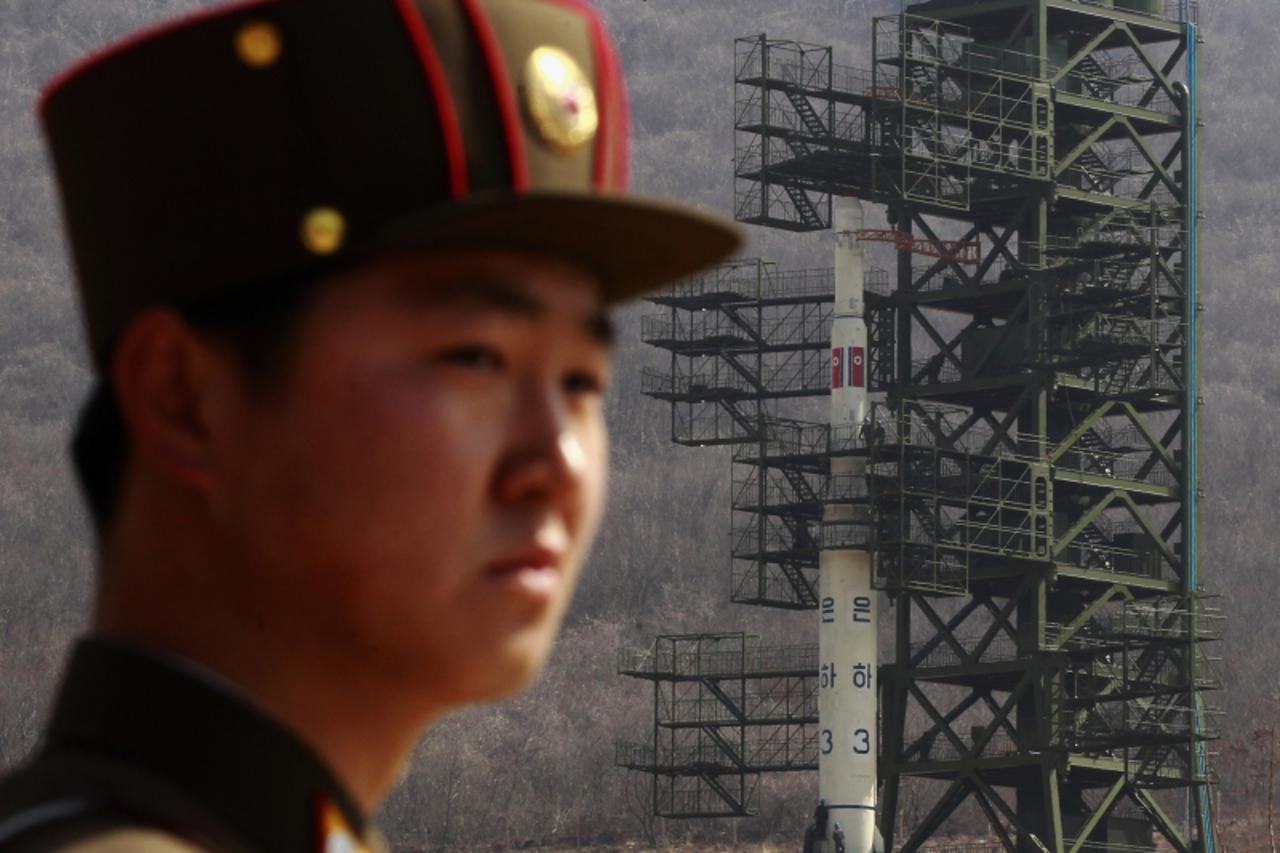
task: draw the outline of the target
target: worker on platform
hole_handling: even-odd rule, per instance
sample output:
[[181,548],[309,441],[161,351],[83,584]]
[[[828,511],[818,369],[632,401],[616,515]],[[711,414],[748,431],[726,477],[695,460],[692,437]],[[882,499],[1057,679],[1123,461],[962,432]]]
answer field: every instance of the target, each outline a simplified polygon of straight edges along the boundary
[[832,839],[835,853],[846,853],[845,838],[844,834],[839,823],[833,824]]
[[812,822],[806,829],[803,847],[804,853],[815,853],[818,849],[818,844],[826,838],[829,815],[829,810],[824,799],[820,798],[814,812]]

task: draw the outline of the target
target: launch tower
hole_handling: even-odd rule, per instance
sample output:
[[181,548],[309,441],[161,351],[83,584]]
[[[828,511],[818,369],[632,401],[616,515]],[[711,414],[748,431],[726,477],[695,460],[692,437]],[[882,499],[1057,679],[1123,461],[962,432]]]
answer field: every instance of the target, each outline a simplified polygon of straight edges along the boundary
[[[1197,169],[1196,4],[1190,0],[928,0],[875,20],[872,62],[866,70],[836,64],[831,48],[757,36],[736,42],[736,215],[745,223],[794,231],[831,229],[834,196],[855,195],[886,227],[859,229],[858,239],[891,247],[897,269],[866,274],[867,386],[880,395],[857,434],[785,416],[787,400],[830,394],[831,272],[782,274],[760,261],[725,267],[654,299],[664,313],[645,319],[644,340],[671,352],[671,371],[646,375],[644,392],[671,402],[673,440],[686,445],[735,443],[734,601],[817,610],[819,553],[825,547],[866,547],[894,641],[875,672],[879,701],[879,826],[888,850],[917,851],[965,812],[984,816],[992,841],[975,849],[1027,853],[1153,849],[1157,833],[1179,853],[1213,853],[1207,744],[1215,735],[1210,648],[1219,620],[1201,589],[1197,540]],[[818,647],[771,649],[748,637],[661,638],[649,653],[628,656],[619,670],[655,683],[655,729],[651,745],[619,748],[619,764],[654,774],[655,811],[668,817],[750,813],[758,773],[818,768]],[[864,541],[824,542],[823,511],[834,503],[867,507]],[[832,457],[859,455],[859,483],[833,476]]]

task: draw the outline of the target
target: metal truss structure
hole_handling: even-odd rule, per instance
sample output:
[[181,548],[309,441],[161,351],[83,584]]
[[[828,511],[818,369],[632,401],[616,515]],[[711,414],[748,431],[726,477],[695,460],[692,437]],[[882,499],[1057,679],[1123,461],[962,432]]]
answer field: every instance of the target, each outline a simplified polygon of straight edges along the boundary
[[[1215,735],[1215,713],[1204,697],[1216,684],[1208,655],[1219,621],[1200,586],[1197,543],[1197,390],[1196,9],[1191,0],[928,0],[874,21],[873,60],[866,70],[837,65],[829,48],[757,36],[738,40],[736,48],[736,215],[742,222],[799,232],[830,228],[832,195],[849,193],[886,207],[889,227],[857,236],[893,246],[898,266],[867,281],[871,389],[884,397],[856,437],[782,413],[781,404],[829,392],[830,271],[781,274],[763,261],[729,265],[653,299],[665,312],[645,320],[644,340],[671,352],[671,372],[646,374],[644,392],[672,403],[672,438],[683,445],[734,444],[733,600],[746,604],[815,609],[817,556],[824,543],[871,548],[877,585],[893,603],[894,657],[880,666],[882,832],[890,850],[917,851],[964,812],[985,816],[995,851],[1153,850],[1157,832],[1178,853],[1213,850],[1207,744]],[[654,745],[619,757],[621,764],[654,773],[656,812],[673,816],[747,814],[759,772],[813,767],[805,702],[784,722],[743,710],[780,675],[756,669],[745,637],[660,638],[643,666],[627,663],[619,671],[655,682]],[[741,645],[740,664],[730,674],[687,674],[657,661],[725,643]],[[822,530],[822,506],[829,501],[866,502],[872,524],[857,531]],[[865,483],[832,483],[828,460],[840,452],[868,455]],[[797,677],[796,696],[809,697],[821,674],[815,663]],[[898,806],[907,795],[924,806],[909,826]],[[784,742],[785,761],[759,744]],[[773,726],[799,727],[793,744]]]
[[617,765],[653,774],[655,814],[666,817],[726,817],[752,813],[757,805],[760,773],[818,769],[817,705],[818,645],[766,647],[757,638],[739,633],[661,636],[650,651],[620,650],[617,670],[623,674],[654,682],[654,738],[649,744],[615,743]]
[[[642,318],[642,340],[670,352],[669,371],[646,370],[641,380],[644,393],[671,403],[673,441],[686,446],[733,445],[733,602],[805,610],[815,608],[821,514],[827,486],[828,427],[793,416],[807,401],[830,394],[830,341],[834,287],[831,268],[783,272],[766,261],[752,260],[727,264],[650,299],[664,310]],[[866,278],[872,389],[883,389],[890,379],[895,323],[888,303],[889,275],[882,270],[870,270]]]

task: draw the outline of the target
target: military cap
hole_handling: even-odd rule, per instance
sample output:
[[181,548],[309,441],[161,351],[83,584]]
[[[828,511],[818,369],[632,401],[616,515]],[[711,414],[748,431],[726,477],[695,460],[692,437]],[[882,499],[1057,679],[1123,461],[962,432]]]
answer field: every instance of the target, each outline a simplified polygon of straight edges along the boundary
[[685,207],[628,196],[628,108],[619,60],[599,13],[584,0],[253,0],[214,7],[132,37],[75,65],[49,83],[38,107],[54,163],[93,356],[102,368],[119,333],[143,307],[201,302],[301,273],[317,273],[391,251],[495,248],[539,252],[579,263],[599,276],[608,303],[693,272],[733,252],[740,238],[730,222]]

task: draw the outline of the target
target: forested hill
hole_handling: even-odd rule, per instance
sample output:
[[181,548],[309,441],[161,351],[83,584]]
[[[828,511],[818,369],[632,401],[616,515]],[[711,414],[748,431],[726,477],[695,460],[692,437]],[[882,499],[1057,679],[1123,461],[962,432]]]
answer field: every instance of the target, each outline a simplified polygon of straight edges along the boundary
[[[639,395],[639,368],[661,360],[638,343],[640,308],[623,309],[616,389],[610,402],[614,457],[609,514],[562,643],[544,680],[526,697],[449,719],[424,740],[416,763],[387,808],[386,822],[404,848],[441,849],[477,844],[565,843],[605,835],[648,840],[692,831],[646,818],[645,783],[613,768],[612,740],[644,738],[652,708],[645,688],[613,676],[615,648],[647,643],[655,632],[748,627],[787,639],[808,636],[808,617],[770,618],[728,605],[728,463],[722,452],[673,448],[665,406]],[[1224,811],[1228,817],[1257,813],[1261,805],[1259,750],[1250,733],[1280,721],[1280,623],[1275,594],[1280,541],[1273,515],[1280,500],[1275,461],[1280,454],[1280,349],[1273,344],[1280,312],[1280,85],[1280,7],[1275,0],[1202,0],[1203,52],[1203,397],[1203,578],[1223,595],[1227,613]],[[69,424],[90,381],[33,103],[39,85],[69,61],[114,36],[199,5],[195,0],[0,0],[0,467],[0,765],[13,762],[31,745],[67,642],[83,624],[92,560],[90,537],[64,456]],[[635,176],[638,189],[728,213],[732,196],[732,39],[758,33],[834,46],[839,63],[867,64],[871,16],[898,9],[893,0],[600,0],[621,44],[636,119]],[[737,826],[694,827],[700,833],[796,836],[813,780],[798,777],[771,784],[761,817]],[[829,243],[822,237],[756,232],[749,251],[791,267],[828,265]]]

